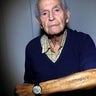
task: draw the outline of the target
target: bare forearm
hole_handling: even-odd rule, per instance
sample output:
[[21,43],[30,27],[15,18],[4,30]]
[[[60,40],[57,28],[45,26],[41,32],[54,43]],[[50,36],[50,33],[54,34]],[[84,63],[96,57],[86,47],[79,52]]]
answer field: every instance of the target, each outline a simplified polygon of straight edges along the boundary
[[69,76],[62,78],[57,79],[44,82],[40,83],[40,84],[42,88],[42,94],[48,94],[56,92],[59,92],[64,91],[62,92],[67,91],[68,91],[80,89],[92,87],[96,86],[96,69],[91,69],[93,70],[89,70],[73,74]]

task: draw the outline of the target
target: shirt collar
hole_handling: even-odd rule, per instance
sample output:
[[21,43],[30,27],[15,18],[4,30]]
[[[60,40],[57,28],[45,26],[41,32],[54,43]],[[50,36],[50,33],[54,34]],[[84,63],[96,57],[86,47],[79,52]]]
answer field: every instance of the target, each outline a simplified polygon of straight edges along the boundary
[[[49,42],[48,41],[48,37],[45,35],[44,34],[41,38],[41,39],[40,43],[41,41],[42,53],[46,53],[50,48]],[[64,31],[66,32],[64,32],[61,44],[61,47],[65,46],[64,45],[65,40],[66,41],[67,34],[67,30]]]
[[41,38],[41,41],[42,53],[46,53],[50,47],[48,40],[48,37],[45,35],[44,34]]

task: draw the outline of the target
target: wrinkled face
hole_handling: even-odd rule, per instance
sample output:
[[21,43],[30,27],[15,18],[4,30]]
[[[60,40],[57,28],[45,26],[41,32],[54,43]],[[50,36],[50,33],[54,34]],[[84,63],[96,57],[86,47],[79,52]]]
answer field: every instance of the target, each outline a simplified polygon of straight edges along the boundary
[[68,17],[64,8],[63,8],[60,0],[39,0],[38,9],[39,7],[40,17],[40,22],[42,26],[47,34],[54,35],[60,33],[62,30],[63,32],[63,30],[66,25],[67,22],[68,24],[69,18],[66,17]]

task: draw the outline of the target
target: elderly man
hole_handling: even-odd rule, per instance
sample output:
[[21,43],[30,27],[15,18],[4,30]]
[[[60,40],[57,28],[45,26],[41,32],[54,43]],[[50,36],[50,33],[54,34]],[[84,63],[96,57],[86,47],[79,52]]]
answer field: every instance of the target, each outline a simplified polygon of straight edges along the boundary
[[[57,96],[66,96],[66,92],[67,90],[69,94],[70,93],[69,91],[73,92],[73,90],[81,89],[85,89],[92,88],[96,87],[96,50],[94,42],[92,40],[88,34],[85,34],[81,32],[74,31],[68,28],[67,25],[70,19],[70,12],[68,9],[64,0],[35,0],[37,5],[36,12],[36,16],[40,24],[42,29],[44,30],[44,34],[39,36],[33,40],[31,40],[28,44],[26,48],[26,56],[25,69],[24,84],[18,85],[17,85],[16,89],[16,93],[20,96],[25,96],[44,95],[48,95],[56,96],[56,94],[58,94]],[[67,96],[71,96],[69,95],[67,94]],[[77,96],[76,93],[75,96]]]

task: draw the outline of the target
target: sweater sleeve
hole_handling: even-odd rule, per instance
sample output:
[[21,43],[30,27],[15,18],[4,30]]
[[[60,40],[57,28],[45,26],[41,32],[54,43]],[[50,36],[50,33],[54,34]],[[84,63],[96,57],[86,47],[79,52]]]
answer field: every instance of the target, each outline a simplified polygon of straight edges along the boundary
[[81,38],[80,42],[81,40],[80,45],[80,58],[81,70],[92,69],[92,68],[96,68],[96,49],[95,45],[93,41],[89,35],[85,35],[84,37],[83,35],[83,38]]
[[26,48],[25,55],[25,70],[24,79],[24,83],[34,83],[35,80],[33,79],[35,78],[34,73],[32,69],[32,55],[31,48],[31,44],[28,44]]

